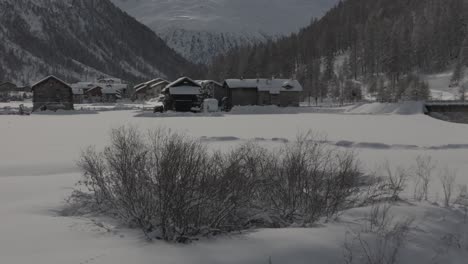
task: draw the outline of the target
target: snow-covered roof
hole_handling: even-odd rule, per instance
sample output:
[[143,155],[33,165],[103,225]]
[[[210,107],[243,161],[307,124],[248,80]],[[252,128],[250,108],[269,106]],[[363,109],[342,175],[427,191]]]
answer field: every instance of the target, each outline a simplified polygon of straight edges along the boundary
[[72,87],[72,91],[73,95],[83,95],[84,93],[83,89],[79,88]]
[[212,80],[197,80],[195,81],[201,85],[204,85],[209,83],[213,83],[217,85],[222,86],[222,84],[216,81]]
[[71,87],[68,83],[53,75],[49,75],[51,76],[48,76],[40,80],[31,86],[33,90],[34,88],[34,87],[50,79],[54,79],[60,82],[69,87]]
[[121,79],[115,78],[102,78],[97,80],[98,83],[115,84],[121,84],[123,83]]
[[136,88],[135,91],[137,93],[141,91],[145,90],[149,87],[145,84],[144,85],[137,88],[135,87]]
[[102,89],[102,87],[101,86],[97,86],[97,85],[93,87],[86,91],[86,93],[88,93],[96,89]]
[[142,87],[146,86],[146,81],[145,83],[141,83],[135,86],[134,87],[135,90],[137,90]]
[[74,89],[82,89],[80,90],[87,89],[93,89],[99,87],[103,88],[102,89],[102,93],[105,94],[116,94],[120,93],[120,90],[124,89],[128,86],[127,85],[122,83],[108,83],[102,82],[96,81],[98,82],[80,82],[72,84],[71,87]]
[[173,95],[199,95],[201,94],[200,89],[199,87],[191,86],[178,86],[174,87],[170,87],[169,90],[170,94]]
[[151,85],[150,87],[153,88],[160,85],[164,84],[168,85],[166,84],[169,84],[169,82],[164,80],[159,82],[158,82]]
[[278,94],[281,92],[302,92],[303,88],[301,84],[296,80],[288,79],[228,79],[224,81],[230,89],[247,88],[256,88],[260,91],[264,91],[269,92],[272,94]]
[[[166,87],[167,88],[178,86],[178,85],[183,86],[189,86],[187,85],[185,84],[191,84],[190,86],[197,87],[201,87],[201,85],[195,81],[188,77],[182,77],[173,82],[168,84]],[[185,85],[180,85],[180,84],[184,84]]]
[[97,85],[91,82],[79,82],[77,83],[71,84],[72,89],[73,88],[77,88],[82,89],[92,88],[96,86]]
[[[113,84],[106,84],[105,87],[110,88],[117,90],[122,90],[127,88],[127,84],[121,83],[115,83]],[[102,88],[102,85],[98,85],[101,86]]]
[[2,82],[1,81],[0,86],[7,85],[12,85],[16,87],[16,84],[12,83],[14,82],[7,81],[6,82]]
[[164,80],[160,78],[156,78],[156,79],[151,80],[145,83],[146,85],[150,86],[161,81],[162,81]]
[[158,78],[142,83],[134,87],[135,91],[135,92],[139,92],[147,89],[148,88],[152,88],[156,86],[161,84],[162,83],[169,83],[169,82],[161,78]]

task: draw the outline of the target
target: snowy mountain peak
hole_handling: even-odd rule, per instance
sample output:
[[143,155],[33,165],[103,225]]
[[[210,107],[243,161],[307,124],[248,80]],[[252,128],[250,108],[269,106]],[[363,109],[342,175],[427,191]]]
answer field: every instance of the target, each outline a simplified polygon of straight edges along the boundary
[[217,0],[121,0],[113,0],[116,4],[142,22],[157,30],[168,28],[181,28],[189,30],[216,32],[254,33],[263,32],[269,34],[288,33],[295,31],[309,23],[312,17],[320,16],[337,1],[333,0]]
[[117,5],[143,23],[147,25],[162,37],[170,46],[190,60],[198,62],[208,62],[212,56],[223,52],[235,46],[264,41],[269,38],[294,32],[309,24],[313,17],[319,17],[339,0],[207,0],[111,0]]

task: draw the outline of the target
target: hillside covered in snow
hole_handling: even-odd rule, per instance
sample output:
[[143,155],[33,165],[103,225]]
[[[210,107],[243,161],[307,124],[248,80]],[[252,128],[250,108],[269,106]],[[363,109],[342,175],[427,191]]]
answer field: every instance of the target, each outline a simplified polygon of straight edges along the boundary
[[151,30],[120,10],[108,0],[33,0],[0,0],[0,57],[2,61],[0,65],[0,81],[8,80],[22,84],[28,84],[41,78],[45,75],[55,74],[69,81],[78,80],[93,79],[100,75],[108,75],[131,81],[135,81],[159,76],[173,78],[178,75],[190,73],[192,65],[171,49]]
[[319,17],[336,3],[336,0],[217,0],[170,0],[111,0],[117,5],[140,21],[154,30],[172,47],[187,58],[197,62],[207,62],[212,56],[226,51],[235,46],[246,44],[258,43],[277,36],[292,33],[308,25],[313,17]]

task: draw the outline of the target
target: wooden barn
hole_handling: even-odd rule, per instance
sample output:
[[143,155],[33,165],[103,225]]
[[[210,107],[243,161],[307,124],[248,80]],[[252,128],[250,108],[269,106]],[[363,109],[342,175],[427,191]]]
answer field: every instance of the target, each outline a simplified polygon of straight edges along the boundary
[[60,109],[69,110],[73,110],[73,94],[71,86],[65,82],[54,76],[48,76],[42,80],[33,85],[32,84],[33,100],[33,111],[40,109],[45,110],[49,109],[54,110]]
[[285,79],[229,79],[224,82],[224,86],[227,91],[228,103],[231,106],[263,105],[275,105],[283,107],[292,106],[299,106],[302,92],[303,92],[303,87],[297,80]]
[[192,111],[196,108],[200,108],[201,103],[199,97],[201,94],[201,85],[195,81],[187,77],[183,77],[167,85],[162,91],[165,96],[165,102],[166,110],[172,110],[184,112]]
[[99,86],[95,86],[93,87],[88,89],[84,91],[84,99],[89,103],[98,103],[103,102],[103,91],[102,93],[103,88]]

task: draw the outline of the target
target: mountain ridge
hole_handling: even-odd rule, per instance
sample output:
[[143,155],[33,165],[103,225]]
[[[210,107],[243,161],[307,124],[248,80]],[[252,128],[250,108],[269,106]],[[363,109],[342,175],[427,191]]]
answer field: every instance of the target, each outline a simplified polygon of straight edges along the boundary
[[180,75],[197,72],[194,66],[166,45],[164,41],[148,28],[118,8],[108,0],[0,0],[0,36],[3,41],[0,45],[0,57],[4,57],[4,62],[0,66],[0,79],[26,84],[38,79],[45,75],[54,74],[68,81],[91,79],[101,75],[117,77],[131,82],[135,82],[157,76],[169,78],[174,78]]

